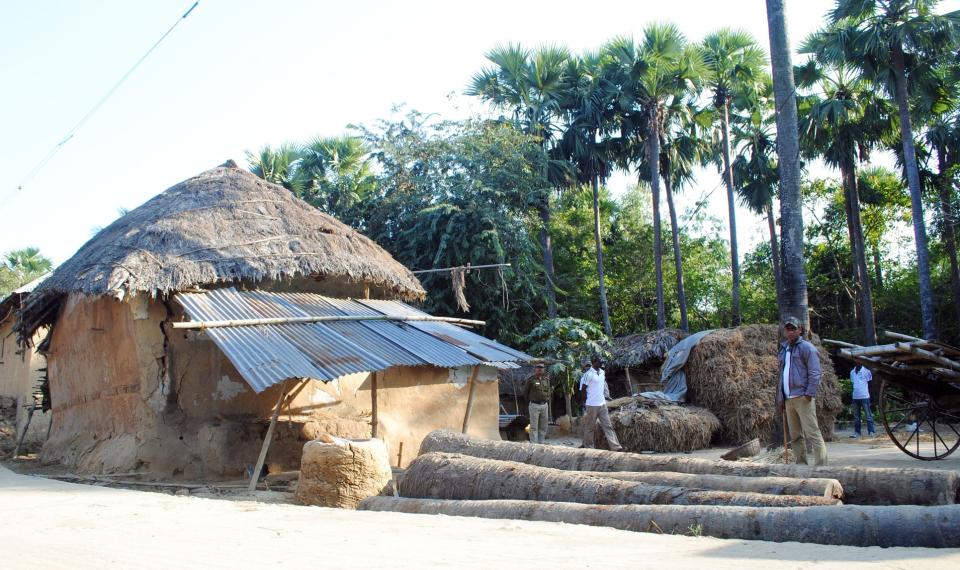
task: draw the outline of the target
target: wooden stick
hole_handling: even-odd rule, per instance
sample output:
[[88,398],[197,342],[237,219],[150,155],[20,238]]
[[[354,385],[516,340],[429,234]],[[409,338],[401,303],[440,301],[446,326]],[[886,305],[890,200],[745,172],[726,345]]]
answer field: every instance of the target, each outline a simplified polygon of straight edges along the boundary
[[403,450],[403,444],[402,440],[399,444],[398,459],[397,467],[399,468],[401,467]]
[[784,464],[788,464],[788,443],[787,428],[788,428],[786,416],[786,411],[785,406],[781,413],[782,419],[783,429],[784,459]]
[[287,392],[286,387],[286,380],[281,385],[280,394],[275,408],[273,412],[266,436],[265,436],[257,462],[248,487],[249,492],[255,491],[260,472],[263,466],[272,438],[273,433]]
[[924,339],[903,334],[890,331],[884,331],[884,335],[891,338],[908,341],[915,342],[926,342]]
[[27,418],[23,431],[18,440],[13,453],[14,458],[18,457],[23,443],[27,434],[31,421],[34,412],[37,407],[35,403],[34,405],[29,406]]
[[464,269],[468,270],[477,269],[506,267],[510,267],[511,263],[503,263],[501,264],[473,265],[468,264],[464,266],[442,268],[425,270],[412,271],[411,273],[416,274],[431,273],[451,271],[457,269]]
[[960,371],[960,364],[952,360],[935,354],[929,351],[904,343],[898,343],[898,347],[903,347],[907,350],[916,355],[939,364],[951,370]]
[[234,327],[283,324],[292,324],[349,321],[412,321],[445,322],[457,324],[478,325],[484,325],[485,321],[474,320],[446,317],[424,316],[356,315],[344,315],[340,316],[281,317],[271,318],[204,321],[173,322],[173,329],[200,329]]
[[843,352],[850,356],[870,356],[893,352],[909,352],[909,348],[902,348],[899,346],[903,343],[896,343],[894,344],[881,345],[849,349],[845,349]]
[[372,414],[371,421],[371,438],[378,438],[378,403],[377,396],[379,372],[373,372],[371,380],[371,410]]
[[839,341],[830,339],[822,339],[822,342],[826,344],[830,344],[846,348],[863,348],[863,346],[849,343],[843,341]]
[[467,433],[470,418],[476,389],[476,381],[479,370],[479,366],[474,366],[469,380],[470,387],[469,388],[468,400],[464,417],[462,429],[463,434]]

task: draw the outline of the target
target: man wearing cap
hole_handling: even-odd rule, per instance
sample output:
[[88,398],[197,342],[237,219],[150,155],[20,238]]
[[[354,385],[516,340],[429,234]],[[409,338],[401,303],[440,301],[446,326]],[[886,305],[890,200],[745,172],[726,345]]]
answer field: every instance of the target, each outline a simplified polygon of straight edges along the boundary
[[606,385],[604,372],[601,367],[601,359],[595,355],[591,360],[591,366],[584,374],[581,379],[581,385],[586,391],[586,415],[584,422],[583,447],[588,448],[594,448],[594,431],[598,422],[607,440],[610,450],[615,451],[622,450],[611,422],[604,394],[604,389]]
[[523,394],[528,403],[529,418],[530,420],[529,439],[531,443],[545,443],[548,426],[548,402],[552,391],[549,378],[545,373],[544,363],[537,363],[533,375],[527,378],[523,387]]
[[779,352],[779,377],[777,395],[778,406],[785,411],[791,439],[791,444],[797,463],[812,464],[807,455],[808,447],[813,451],[813,465],[827,465],[826,447],[816,420],[816,394],[821,378],[821,368],[817,349],[810,343],[801,337],[800,321],[794,317],[787,317],[783,323],[784,333],[787,341],[781,345]]

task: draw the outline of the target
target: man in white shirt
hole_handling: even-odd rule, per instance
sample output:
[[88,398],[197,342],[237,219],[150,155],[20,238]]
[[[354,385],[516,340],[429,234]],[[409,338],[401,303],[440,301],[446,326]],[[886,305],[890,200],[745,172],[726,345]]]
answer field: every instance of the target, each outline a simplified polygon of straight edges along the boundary
[[584,423],[583,448],[594,448],[594,431],[599,420],[599,422],[611,450],[616,451],[622,450],[612,425],[606,404],[606,400],[604,396],[605,376],[599,357],[592,357],[591,362],[591,368],[586,371],[581,378],[580,387],[586,390],[586,415]]
[[870,437],[876,436],[874,420],[870,404],[869,383],[872,379],[872,372],[858,363],[851,371],[850,377],[853,386],[852,403],[854,422],[854,434],[849,437],[856,439],[861,437],[861,410],[865,410],[866,417],[867,421],[868,433]]

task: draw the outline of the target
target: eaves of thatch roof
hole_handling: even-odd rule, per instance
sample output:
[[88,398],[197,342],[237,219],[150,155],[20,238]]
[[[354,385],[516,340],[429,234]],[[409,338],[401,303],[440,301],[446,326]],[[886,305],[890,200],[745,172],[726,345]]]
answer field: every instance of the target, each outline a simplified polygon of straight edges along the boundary
[[638,368],[648,366],[661,364],[669,351],[678,341],[686,337],[688,333],[678,329],[661,329],[613,339],[608,347],[611,356],[608,362],[608,369]]
[[[34,291],[25,311],[48,312],[52,300],[73,293],[94,296],[106,296],[122,299],[133,294],[162,295],[199,287],[312,278],[336,278],[369,285],[382,297],[411,301],[422,299],[426,294],[415,276],[372,240],[292,195],[286,188],[266,182],[230,161],[171,187],[125,215],[93,237]],[[41,315],[23,315],[26,328],[41,320]]]

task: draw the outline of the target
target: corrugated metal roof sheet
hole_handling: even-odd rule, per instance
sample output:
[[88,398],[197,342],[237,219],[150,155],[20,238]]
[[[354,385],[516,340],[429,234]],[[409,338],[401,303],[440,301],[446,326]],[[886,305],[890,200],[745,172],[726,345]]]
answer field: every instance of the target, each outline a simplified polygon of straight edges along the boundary
[[[213,328],[204,330],[229,359],[252,388],[258,393],[288,378],[310,378],[329,381],[349,373],[377,371],[400,365],[412,366],[429,365],[449,368],[481,364],[502,368],[515,366],[511,362],[531,360],[530,356],[447,323],[435,322],[360,321],[317,322]],[[255,291],[238,292],[231,287],[202,293],[180,293],[175,296],[192,321],[240,320],[279,317],[386,315],[393,316],[426,315],[399,301],[361,301],[324,297],[316,294]]]

